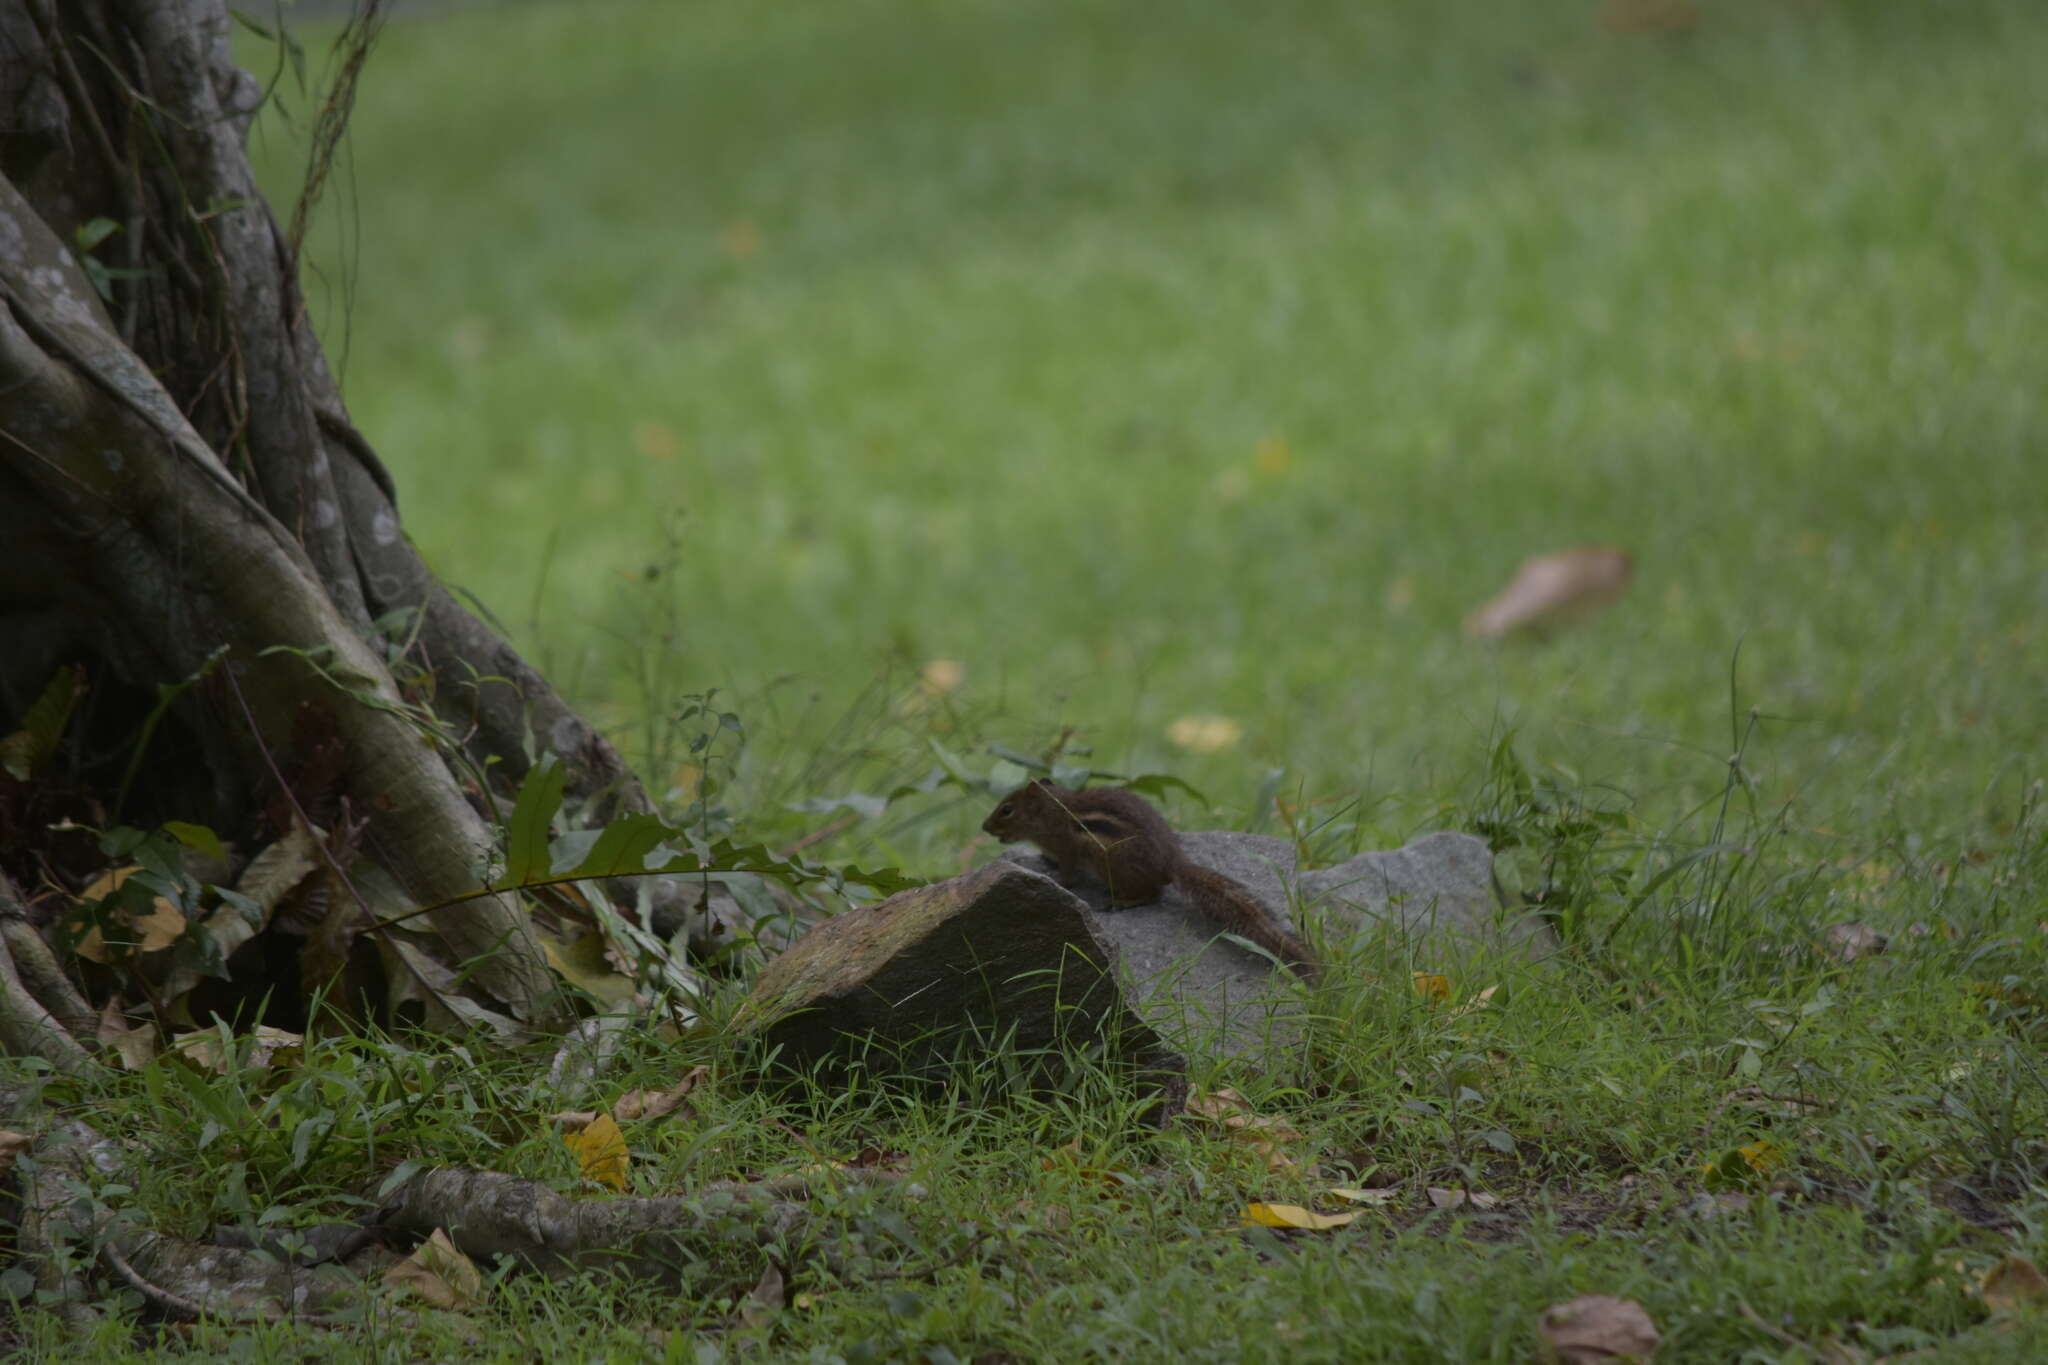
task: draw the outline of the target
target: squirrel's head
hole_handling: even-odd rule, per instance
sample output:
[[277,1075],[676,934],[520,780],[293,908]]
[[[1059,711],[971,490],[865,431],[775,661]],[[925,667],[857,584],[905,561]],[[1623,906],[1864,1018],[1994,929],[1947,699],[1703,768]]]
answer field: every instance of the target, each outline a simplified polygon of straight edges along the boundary
[[1026,837],[1025,827],[1033,811],[1042,809],[1052,799],[1051,792],[1055,785],[1048,780],[1040,777],[1005,795],[981,826],[984,831],[999,839],[1010,841]]

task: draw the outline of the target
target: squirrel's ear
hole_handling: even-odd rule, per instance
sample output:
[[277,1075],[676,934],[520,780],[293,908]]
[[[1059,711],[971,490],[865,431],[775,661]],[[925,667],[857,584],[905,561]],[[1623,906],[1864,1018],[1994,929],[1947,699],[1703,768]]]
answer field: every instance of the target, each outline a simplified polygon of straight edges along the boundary
[[1038,787],[1051,788],[1055,785],[1050,777],[1041,777],[1032,780],[1030,785]]

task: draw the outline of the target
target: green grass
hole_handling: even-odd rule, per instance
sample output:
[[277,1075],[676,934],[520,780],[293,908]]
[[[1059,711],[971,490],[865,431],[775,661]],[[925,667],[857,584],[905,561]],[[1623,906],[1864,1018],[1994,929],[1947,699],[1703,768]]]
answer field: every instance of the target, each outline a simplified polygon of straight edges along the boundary
[[[2030,508],[2048,504],[2038,373],[2048,334],[2048,252],[2036,224],[2048,124],[2031,92],[2048,21],[2030,4],[1718,4],[1697,31],[1667,40],[1609,34],[1579,2],[1516,6],[1180,5],[1170,24],[1127,4],[503,7],[397,25],[379,50],[354,123],[350,294],[325,231],[323,303],[358,418],[396,469],[409,528],[446,576],[481,593],[570,692],[645,754],[638,724],[680,692],[722,685],[757,722],[769,769],[832,739],[823,722],[885,668],[956,658],[989,736],[1033,747],[1070,722],[1108,768],[1179,770],[1241,812],[1267,767],[1285,767],[1309,795],[1396,798],[1385,835],[1403,834],[1471,776],[1495,716],[1513,717],[1547,760],[1683,804],[1720,783],[1730,657],[1741,642],[1744,701],[1794,719],[1768,735],[1777,789],[1845,820],[1898,806],[1931,830],[1964,827],[2043,714],[2045,583]],[[1581,540],[1627,545],[1642,565],[1628,603],[1554,649],[1498,653],[1461,640],[1456,623],[1527,555]],[[1237,718],[1243,744],[1217,756],[1177,752],[1164,731],[1190,712]],[[300,162],[274,131],[270,179],[287,194]],[[1284,441],[1286,468],[1261,474],[1256,451]],[[650,653],[663,664],[653,695],[635,684]]]
[[[679,777],[678,699],[717,686],[746,715],[750,745],[725,796],[736,819],[775,839],[825,822],[787,804],[922,774],[931,740],[1037,749],[1070,724],[1102,768],[1177,772],[1210,795],[1177,811],[1189,823],[1270,823],[1275,788],[1325,857],[1441,825],[1487,825],[1515,882],[1560,904],[1576,952],[1547,976],[1357,946],[1298,1074],[1209,1076],[1298,1127],[1306,1174],[1280,1175],[1212,1132],[1135,1133],[1111,1099],[935,1106],[860,1094],[781,1102],[721,1080],[689,1121],[632,1133],[641,1191],[798,1169],[819,1154],[903,1150],[915,1185],[825,1201],[866,1248],[844,1276],[804,1266],[790,1287],[814,1297],[765,1326],[688,1340],[660,1334],[726,1324],[726,1303],[507,1275],[477,1317],[484,1353],[877,1360],[1515,1360],[1530,1356],[1538,1310],[1582,1291],[1638,1297],[1667,1332],[1666,1360],[1815,1359],[1828,1338],[1940,1360],[2017,1360],[2048,1341],[1988,1324],[1969,1286],[2004,1254],[2048,1255],[2042,998],[2048,991],[2039,747],[2048,713],[2048,419],[2039,396],[2048,340],[2048,107],[2037,97],[2048,10],[2027,0],[1725,0],[1680,35],[1614,34],[1594,4],[791,3],[459,7],[393,25],[371,64],[355,119],[349,177],[315,236],[313,293],[360,424],[394,467],[408,529],[665,787]],[[468,1160],[572,1184],[524,1056],[444,1070],[449,1103],[379,1127],[346,1058],[315,1052],[304,1105],[354,1115],[310,1163],[277,1131],[162,1124],[148,1164],[179,1182],[133,1196],[154,1217],[331,1211],[368,1165]],[[1630,596],[1586,629],[1535,648],[1474,646],[1457,623],[1528,555],[1582,541],[1626,545],[1640,564]],[[950,872],[984,810],[942,790],[810,851]],[[1240,1233],[1241,1206],[1372,1178],[1403,1194],[1336,1235]],[[1761,1137],[1787,1156],[1746,1212],[1703,1214],[1701,1165]],[[1893,934],[1890,953],[1844,965],[1809,950],[1818,927],[1854,919]],[[1455,1017],[1409,995],[1407,968],[1451,966],[1458,996],[1500,983],[1492,1006]],[[636,1052],[625,1085],[730,1056],[716,1037]],[[1197,754],[1167,739],[1174,719],[1210,712],[1243,726],[1238,745]],[[923,710],[900,705],[919,666],[960,660],[965,686]],[[106,1115],[184,1106],[121,1080],[75,1097]],[[297,184],[299,144],[272,119],[260,147],[277,198]],[[1432,1212],[1431,1185],[1499,1193],[1491,1213]],[[320,1348],[290,1332],[239,1334],[253,1359]],[[1651,886],[1691,850],[1733,845]]]

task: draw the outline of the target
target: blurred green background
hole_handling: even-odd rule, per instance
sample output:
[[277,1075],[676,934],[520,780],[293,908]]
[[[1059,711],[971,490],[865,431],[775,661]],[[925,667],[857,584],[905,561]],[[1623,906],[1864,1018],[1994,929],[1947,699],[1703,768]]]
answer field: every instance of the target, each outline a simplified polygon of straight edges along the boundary
[[[729,798],[759,822],[809,828],[786,804],[929,768],[926,739],[1038,749],[1069,724],[1101,768],[1180,773],[1212,797],[1216,822],[1243,820],[1273,768],[1287,797],[1348,815],[1368,843],[1446,821],[1508,726],[1532,763],[1674,824],[1722,788],[1734,709],[1766,712],[1751,753],[1757,794],[1825,841],[1995,826],[2036,758],[2048,706],[2043,375],[2048,372],[2048,7],[2031,0],[1537,0],[1131,4],[1091,0],[787,0],[774,4],[608,2],[401,8],[368,65],[345,162],[310,242],[307,285],[360,424],[396,473],[407,528],[442,574],[487,601],[513,637],[672,794],[695,780],[667,721],[682,695],[718,686],[748,721],[751,747]],[[1459,623],[1529,556],[1582,542],[1627,547],[1639,566],[1630,594],[1589,626],[1542,644],[1496,647],[1464,640]],[[254,145],[273,199],[288,206],[302,175],[310,98],[286,69]],[[844,836],[937,871],[982,814],[967,804]],[[928,697],[915,680],[936,659],[959,664],[957,688]],[[332,28],[297,24],[316,74]],[[244,34],[249,65],[276,70],[276,50]],[[1218,723],[1176,744],[1175,721]]]

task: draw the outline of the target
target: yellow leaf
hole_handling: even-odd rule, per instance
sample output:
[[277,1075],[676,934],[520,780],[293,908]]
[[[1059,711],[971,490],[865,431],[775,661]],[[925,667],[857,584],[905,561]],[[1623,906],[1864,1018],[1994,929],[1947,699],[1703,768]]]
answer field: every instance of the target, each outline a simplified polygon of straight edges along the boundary
[[1243,1225],[1321,1231],[1348,1225],[1360,1215],[1356,1212],[1328,1215],[1316,1213],[1297,1205],[1256,1202],[1247,1205],[1244,1211]]
[[568,983],[584,991],[607,1007],[617,1009],[628,1005],[634,1000],[638,983],[614,969],[602,933],[584,933],[572,942],[541,931],[537,934],[549,965]]
[[1702,1172],[1705,1184],[1711,1189],[1753,1186],[1783,1167],[1787,1158],[1783,1149],[1769,1139],[1760,1139],[1729,1150],[1704,1166]]
[[1197,752],[1217,752],[1234,746],[1242,739],[1243,729],[1240,723],[1229,717],[1211,714],[1196,714],[1182,717],[1172,722],[1167,731],[1169,741],[1179,747]]
[[409,1289],[435,1307],[446,1310],[456,1310],[475,1306],[482,1298],[481,1275],[474,1263],[455,1247],[444,1229],[437,1228],[412,1256],[387,1270],[383,1279],[387,1285]]
[[[186,918],[166,897],[155,896],[147,913],[139,914],[124,908],[115,908],[110,917],[121,926],[114,940],[105,939],[98,924],[90,927],[75,949],[78,955],[103,965],[121,961],[136,954],[160,950],[177,941],[186,931]],[[137,865],[112,870],[96,879],[80,894],[80,901],[98,901],[112,895],[134,874],[141,870]]]
[[1254,458],[1254,468],[1258,475],[1264,478],[1277,478],[1289,472],[1292,466],[1292,454],[1290,445],[1284,436],[1273,434],[1265,437],[1258,443]]
[[616,1122],[607,1114],[599,1114],[596,1119],[579,1131],[564,1135],[564,1142],[579,1161],[583,1178],[618,1192],[626,1190],[630,1156],[626,1142]]
[[1736,1150],[1750,1168],[1759,1175],[1768,1175],[1785,1165],[1785,1154],[1782,1148],[1767,1139],[1760,1139],[1755,1142],[1743,1145]]
[[1451,986],[1447,976],[1416,971],[1412,975],[1413,987],[1416,994],[1432,1004],[1444,1002],[1450,998]]

